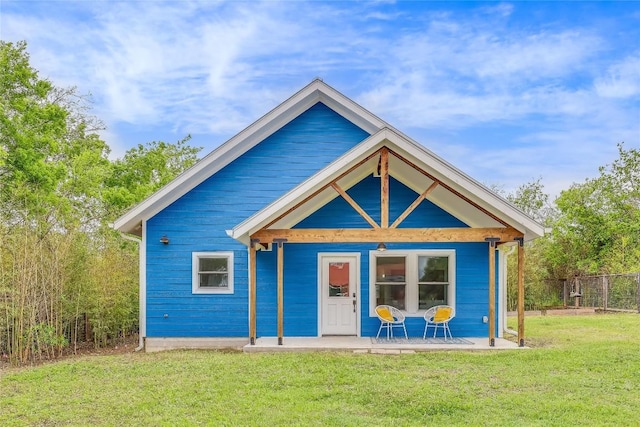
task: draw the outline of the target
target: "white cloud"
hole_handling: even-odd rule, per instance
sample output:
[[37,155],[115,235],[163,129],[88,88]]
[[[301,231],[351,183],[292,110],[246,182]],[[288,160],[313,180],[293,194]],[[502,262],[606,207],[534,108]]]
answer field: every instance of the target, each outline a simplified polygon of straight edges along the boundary
[[[96,114],[110,126],[109,143],[121,152],[132,142],[112,129],[123,123],[157,129],[179,135],[200,134],[217,143],[242,129],[315,77],[320,77],[397,127],[404,130],[478,179],[490,183],[492,177],[513,187],[542,175],[556,183],[579,181],[595,171],[619,141],[640,144],[638,109],[640,55],[612,43],[607,32],[597,26],[562,20],[560,24],[520,25],[523,4],[463,5],[463,11],[445,5],[346,3],[320,2],[177,2],[30,2],[33,8],[10,7],[20,3],[8,2],[0,17],[4,39],[28,39],[33,65],[60,85],[78,85],[81,92],[93,92],[96,103]],[[489,124],[496,135],[463,141],[454,139],[457,132],[482,133]],[[503,125],[511,129],[509,134],[495,131]]]
[[[534,113],[554,114],[561,107],[576,110],[584,95],[582,90],[564,86],[595,53],[602,43],[595,35],[586,35],[576,31],[548,32],[527,35],[504,31],[490,32],[485,28],[475,29],[463,22],[438,21],[423,32],[404,36],[399,43],[388,52],[390,60],[385,63],[379,83],[359,98],[372,109],[399,118],[409,126],[430,125],[463,126],[495,120],[507,120]],[[573,94],[575,102],[571,100],[569,94]]]
[[608,67],[605,74],[595,80],[594,84],[596,92],[601,96],[607,98],[626,98],[637,97],[640,93],[640,53],[636,53],[623,59],[623,60]]
[[513,4],[507,3],[500,3],[495,5],[480,7],[480,11],[484,12],[490,15],[496,15],[504,17],[510,16],[513,12],[514,8]]

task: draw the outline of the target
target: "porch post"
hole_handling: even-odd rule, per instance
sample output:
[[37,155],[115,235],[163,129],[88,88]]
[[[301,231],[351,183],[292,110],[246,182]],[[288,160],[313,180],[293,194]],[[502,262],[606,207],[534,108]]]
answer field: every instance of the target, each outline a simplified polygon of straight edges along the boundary
[[273,239],[273,241],[277,246],[277,318],[278,345],[283,345],[284,325],[283,321],[284,307],[283,275],[284,269],[284,264],[283,245],[288,239]]
[[518,330],[518,342],[520,347],[524,347],[524,294],[525,290],[524,285],[524,238],[515,238],[518,242],[518,281],[517,304]]
[[250,344],[255,345],[257,335],[256,328],[256,249],[255,245],[259,243],[259,239],[251,239],[249,250],[249,326]]
[[495,259],[496,243],[501,239],[489,237],[485,239],[489,244],[489,317],[489,345],[493,348],[495,345],[495,281],[496,277],[495,268]]
[[381,228],[388,228],[389,224],[389,152],[387,148],[383,147],[380,152],[381,153],[380,162],[381,191],[381,217],[380,224]]

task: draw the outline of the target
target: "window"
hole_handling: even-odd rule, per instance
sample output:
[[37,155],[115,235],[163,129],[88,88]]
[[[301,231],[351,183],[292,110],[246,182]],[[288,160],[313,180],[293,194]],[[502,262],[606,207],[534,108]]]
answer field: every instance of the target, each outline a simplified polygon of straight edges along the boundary
[[233,293],[233,252],[194,252],[192,255],[192,293],[223,294],[229,294]]
[[383,304],[390,305],[402,310],[405,309],[406,281],[406,257],[377,257],[376,270],[376,293],[377,305]]
[[436,305],[447,304],[448,297],[449,256],[418,256],[418,285],[419,291],[418,308],[425,310]]
[[427,309],[433,306],[442,304],[455,305],[455,250],[420,250],[418,251],[387,251],[382,254],[376,251],[370,252],[370,263],[371,269],[370,278],[371,310],[372,316],[375,306],[383,304],[390,305],[404,311],[409,315],[420,316]]

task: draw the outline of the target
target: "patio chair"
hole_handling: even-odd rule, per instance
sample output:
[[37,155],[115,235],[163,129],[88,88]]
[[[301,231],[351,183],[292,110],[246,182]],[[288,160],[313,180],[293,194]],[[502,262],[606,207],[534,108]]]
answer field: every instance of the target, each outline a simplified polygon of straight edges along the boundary
[[447,339],[447,333],[452,340],[452,335],[449,326],[449,321],[455,317],[455,310],[453,307],[446,305],[439,305],[430,308],[425,312],[424,317],[426,323],[423,335],[423,339],[426,339],[427,332],[429,327],[434,327],[434,332],[433,337],[436,337],[438,329],[442,328],[445,340]]
[[378,339],[381,331],[386,328],[387,339],[393,338],[393,328],[402,328],[405,336],[408,340],[408,337],[405,325],[405,316],[400,310],[392,306],[386,305],[380,305],[375,308],[376,314],[381,323],[376,338]]

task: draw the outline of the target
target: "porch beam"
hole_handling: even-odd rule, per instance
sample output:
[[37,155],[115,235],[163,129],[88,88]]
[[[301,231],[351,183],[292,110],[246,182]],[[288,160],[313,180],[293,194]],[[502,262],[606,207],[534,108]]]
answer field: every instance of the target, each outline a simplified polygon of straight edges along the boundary
[[437,187],[439,183],[435,180],[423,193],[419,195],[416,199],[394,222],[389,228],[396,228],[410,213],[414,211],[425,198]]
[[495,238],[499,241],[511,242],[517,237],[523,237],[522,233],[512,228],[375,228],[373,229],[264,229],[255,233],[251,238],[259,238],[262,243],[270,243],[279,238],[286,238],[288,243],[348,243],[411,242],[485,242],[487,238]]
[[387,147],[383,147],[380,151],[380,167],[381,189],[381,225],[380,223],[381,228],[388,228],[389,224],[389,151]]
[[520,347],[524,347],[524,298],[525,294],[524,277],[524,264],[525,260],[524,245],[524,238],[515,238],[518,242],[518,280],[517,303],[518,333],[518,344]]
[[352,198],[335,182],[331,184],[332,188],[341,195],[344,200],[357,212],[374,228],[380,228],[378,224],[368,215],[364,209],[360,207],[358,203]]

